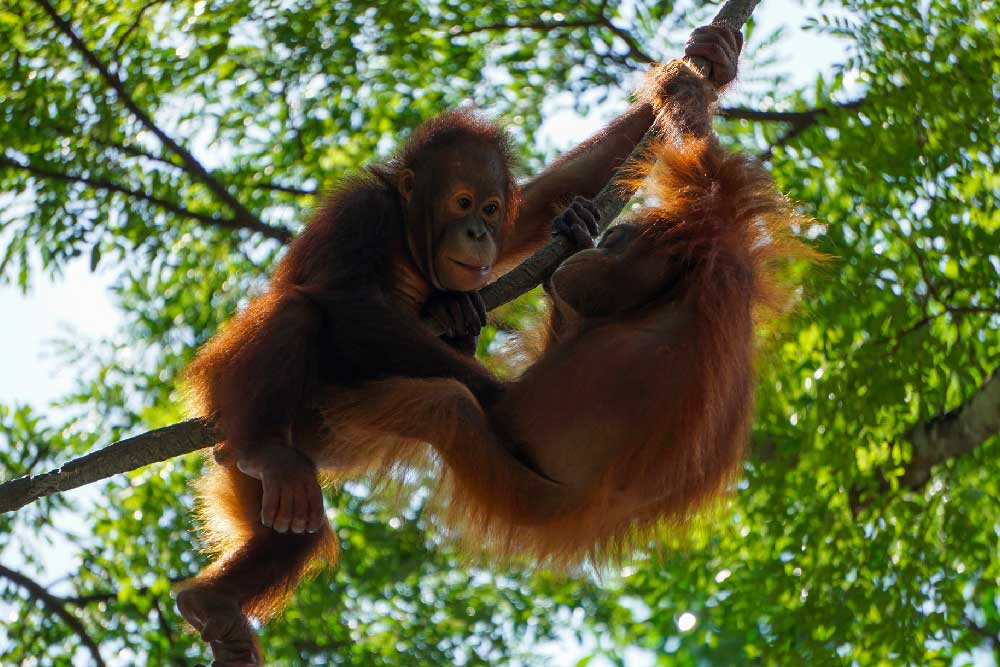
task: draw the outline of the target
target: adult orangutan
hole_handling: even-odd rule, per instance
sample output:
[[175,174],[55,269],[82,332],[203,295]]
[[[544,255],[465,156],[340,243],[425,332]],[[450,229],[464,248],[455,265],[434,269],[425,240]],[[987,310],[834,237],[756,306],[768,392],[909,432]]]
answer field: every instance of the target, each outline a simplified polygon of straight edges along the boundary
[[[336,541],[324,517],[315,464],[335,464],[336,453],[326,451],[321,461],[312,458],[319,433],[314,405],[321,392],[349,395],[363,382],[389,377],[452,378],[485,407],[502,400],[504,386],[466,354],[485,317],[473,294],[497,268],[509,265],[539,247],[554,231],[579,239],[596,230],[596,219],[577,201],[550,225],[553,204],[596,193],[654,120],[659,97],[654,93],[521,189],[511,176],[511,153],[503,130],[466,111],[449,111],[418,128],[395,158],[343,183],[328,198],[276,268],[268,289],[199,352],[187,375],[203,413],[216,419],[227,438],[215,451],[219,463],[200,484],[206,542],[218,558],[177,594],[181,613],[212,647],[216,666],[257,665],[262,660],[248,616],[266,619],[281,607],[310,562],[336,559]],[[713,60],[720,85],[732,79],[742,39],[721,25],[696,30],[686,52]],[[432,312],[449,330],[452,345],[433,336],[419,321],[423,312]]]

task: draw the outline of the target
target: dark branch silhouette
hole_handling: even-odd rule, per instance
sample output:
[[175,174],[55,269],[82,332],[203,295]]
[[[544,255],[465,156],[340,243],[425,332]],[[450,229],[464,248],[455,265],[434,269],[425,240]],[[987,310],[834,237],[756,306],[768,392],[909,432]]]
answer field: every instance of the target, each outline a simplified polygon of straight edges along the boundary
[[224,184],[216,178],[185,148],[172,138],[152,120],[151,116],[137,104],[120,78],[107,67],[83,41],[70,24],[55,9],[48,0],[34,0],[50,17],[60,31],[91,67],[95,69],[108,86],[115,92],[119,100],[138,121],[148,130],[155,135],[166,149],[178,156],[192,175],[212,192],[233,211],[235,218],[243,226],[267,226],[252,213],[228,191]]
[[209,225],[227,229],[246,229],[260,233],[270,238],[285,242],[292,236],[290,230],[244,219],[232,218],[221,218],[190,210],[173,201],[154,196],[142,191],[120,185],[109,180],[80,176],[58,172],[47,168],[29,164],[24,164],[6,157],[0,156],[0,168],[5,167],[25,171],[41,178],[81,184],[97,189],[126,195],[137,200],[147,202],[182,217],[192,219]]
[[80,619],[67,610],[63,600],[52,594],[42,585],[25,575],[0,564],[0,576],[6,579],[27,591],[28,595],[42,604],[47,610],[65,623],[77,636],[82,644],[89,651],[98,667],[107,667],[107,664],[102,657],[97,644],[90,635]]
[[481,32],[491,32],[517,30],[532,30],[546,32],[563,29],[602,27],[606,28],[623,41],[627,47],[629,56],[642,63],[654,63],[654,58],[644,51],[636,37],[626,30],[614,24],[605,12],[606,3],[602,3],[598,16],[592,18],[569,20],[539,20],[509,23],[495,23],[464,29],[451,29],[450,34],[455,37],[468,35]]
[[[972,396],[950,411],[919,422],[906,431],[901,439],[909,443],[912,451],[910,459],[903,467],[902,474],[894,479],[899,488],[912,491],[921,491],[932,477],[934,467],[969,454],[1000,433],[1000,367],[997,367]],[[859,484],[849,490],[851,510],[855,514],[870,505],[876,494],[886,494],[894,487],[883,473],[879,472],[870,486],[866,487]]]

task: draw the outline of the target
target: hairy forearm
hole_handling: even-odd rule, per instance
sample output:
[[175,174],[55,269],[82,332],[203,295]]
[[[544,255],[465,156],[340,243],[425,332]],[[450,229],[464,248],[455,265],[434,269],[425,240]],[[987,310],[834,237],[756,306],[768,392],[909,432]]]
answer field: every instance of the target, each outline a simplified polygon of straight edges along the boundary
[[550,220],[575,196],[593,198],[612,177],[616,168],[624,162],[655,120],[655,115],[651,103],[641,102],[635,104],[599,132],[559,158],[541,173],[523,186],[521,208],[512,236],[505,244],[504,259],[505,266],[536,250],[550,239]]
[[226,435],[225,450],[243,450],[261,445],[286,440],[288,428],[306,397],[311,394],[317,383],[318,342],[320,331],[320,312],[306,298],[292,291],[267,296],[255,303],[223,332],[216,344],[217,354],[203,361],[202,366],[209,373],[202,376],[207,385],[211,409]]
[[[428,330],[417,317],[411,315],[383,295],[367,295],[363,297],[333,301],[327,304],[329,323],[329,341],[346,362],[357,368],[363,368],[371,380],[381,377],[447,377],[456,379],[466,385],[478,398],[491,400],[501,386],[499,381],[473,358],[451,348]],[[338,321],[347,323],[338,327]]]
[[616,169],[629,155],[655,120],[655,115],[652,105],[647,102],[638,102],[604,128],[559,158],[523,188],[523,210],[551,203],[553,196],[578,195],[591,198],[606,184]]

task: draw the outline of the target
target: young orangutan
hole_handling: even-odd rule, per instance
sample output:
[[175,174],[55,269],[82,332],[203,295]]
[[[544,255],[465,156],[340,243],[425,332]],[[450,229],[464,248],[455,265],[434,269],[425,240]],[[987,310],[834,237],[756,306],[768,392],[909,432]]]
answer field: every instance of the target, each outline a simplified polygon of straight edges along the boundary
[[[212,647],[216,666],[257,665],[262,660],[248,616],[266,619],[280,608],[311,562],[336,559],[336,541],[324,518],[312,443],[320,436],[315,404],[322,391],[349,394],[364,381],[396,376],[453,378],[475,395],[478,404],[489,405],[503,396],[503,385],[465,353],[485,317],[474,293],[494,272],[539,247],[554,231],[586,239],[597,223],[579,201],[551,223],[552,204],[597,192],[653,121],[660,94],[655,93],[520,189],[511,177],[511,154],[504,131],[467,112],[449,111],[417,129],[396,158],[346,182],[330,196],[279,264],[266,294],[255,300],[200,352],[187,373],[202,414],[215,418],[227,440],[215,450],[219,464],[199,485],[205,539],[217,559],[180,590],[177,603],[182,614]],[[741,40],[725,28],[714,26],[696,31],[687,52],[714,60],[720,84],[732,79]],[[451,346],[432,335],[419,321],[423,312],[434,314],[451,333]],[[337,454],[327,451],[321,463],[332,464]]]

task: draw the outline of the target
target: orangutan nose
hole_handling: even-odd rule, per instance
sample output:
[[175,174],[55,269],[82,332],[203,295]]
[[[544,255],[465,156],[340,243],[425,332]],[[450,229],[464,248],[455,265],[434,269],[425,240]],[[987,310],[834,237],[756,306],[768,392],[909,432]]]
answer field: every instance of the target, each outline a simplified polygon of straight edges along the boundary
[[489,233],[487,227],[481,222],[475,221],[467,224],[466,229],[466,234],[469,239],[476,241],[482,241]]

